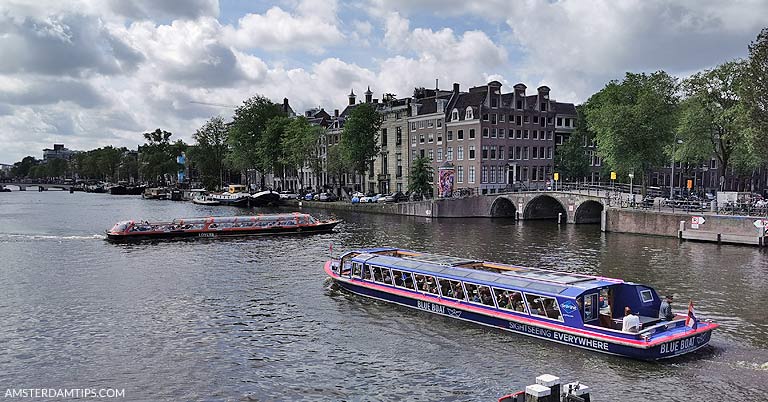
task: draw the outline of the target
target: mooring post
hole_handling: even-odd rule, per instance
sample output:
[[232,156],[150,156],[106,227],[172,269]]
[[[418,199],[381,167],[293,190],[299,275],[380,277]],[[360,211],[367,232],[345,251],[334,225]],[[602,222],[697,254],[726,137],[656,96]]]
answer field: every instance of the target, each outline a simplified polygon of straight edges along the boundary
[[560,378],[556,376],[548,374],[542,374],[536,378],[536,384],[544,386],[550,388],[550,400],[558,400],[561,393],[560,385],[561,383]]
[[534,384],[526,387],[525,392],[525,402],[551,402],[551,391],[548,387],[538,384]]

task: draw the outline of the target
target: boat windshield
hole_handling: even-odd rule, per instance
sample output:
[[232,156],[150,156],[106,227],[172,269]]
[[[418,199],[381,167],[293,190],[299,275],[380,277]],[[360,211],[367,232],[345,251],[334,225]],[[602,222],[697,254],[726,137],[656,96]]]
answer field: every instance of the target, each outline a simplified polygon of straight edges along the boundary
[[123,232],[127,229],[131,222],[132,221],[123,221],[115,224],[110,230],[110,232]]

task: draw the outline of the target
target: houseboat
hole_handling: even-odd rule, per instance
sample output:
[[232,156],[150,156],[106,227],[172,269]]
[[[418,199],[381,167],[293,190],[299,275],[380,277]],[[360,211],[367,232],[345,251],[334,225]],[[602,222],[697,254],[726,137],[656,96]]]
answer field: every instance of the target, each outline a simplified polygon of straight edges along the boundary
[[221,205],[238,206],[248,206],[251,197],[247,190],[247,186],[237,184],[228,186],[228,191],[221,194],[211,194],[207,196],[207,200],[218,201]]
[[330,232],[341,220],[319,220],[308,214],[300,213],[285,213],[279,214],[249,216],[217,217],[178,219],[168,222],[124,221],[116,223],[111,229],[106,231],[107,239],[117,241],[125,241],[146,239],[191,237],[208,238],[235,236],[270,235],[279,234],[306,234]]
[[252,194],[250,200],[250,205],[255,207],[270,206],[277,206],[280,202],[280,194],[277,192],[269,190],[265,190]]
[[[326,262],[324,270],[341,288],[357,294],[433,313],[476,323],[580,348],[642,360],[658,360],[690,353],[708,344],[712,331],[719,325],[706,320],[697,320],[691,310],[687,315],[679,314],[669,321],[659,319],[660,296],[652,287],[615,279],[436,255],[394,248],[376,248],[352,251]],[[625,306],[638,315],[638,326],[622,330]]]

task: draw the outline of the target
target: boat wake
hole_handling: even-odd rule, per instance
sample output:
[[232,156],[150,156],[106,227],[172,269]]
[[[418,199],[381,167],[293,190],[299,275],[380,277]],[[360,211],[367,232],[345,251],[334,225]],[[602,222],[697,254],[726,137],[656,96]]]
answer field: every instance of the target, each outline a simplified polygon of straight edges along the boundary
[[0,241],[6,240],[9,241],[25,241],[29,240],[36,241],[43,241],[52,240],[57,241],[72,240],[76,241],[81,240],[102,240],[106,237],[100,234],[86,235],[58,235],[36,234],[26,234],[4,233],[0,233]]

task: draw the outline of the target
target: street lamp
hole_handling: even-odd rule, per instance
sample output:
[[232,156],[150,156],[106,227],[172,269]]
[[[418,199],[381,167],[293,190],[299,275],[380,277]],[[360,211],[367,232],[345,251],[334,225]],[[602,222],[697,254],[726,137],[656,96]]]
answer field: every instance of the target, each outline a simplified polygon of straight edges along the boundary
[[634,200],[633,185],[634,173],[629,173],[630,183],[630,194],[632,198],[632,200]]
[[676,139],[673,143],[672,162],[672,166],[670,184],[670,198],[673,199],[674,197],[675,188],[674,184],[675,174],[675,150],[676,144],[681,144],[683,143],[682,139]]

